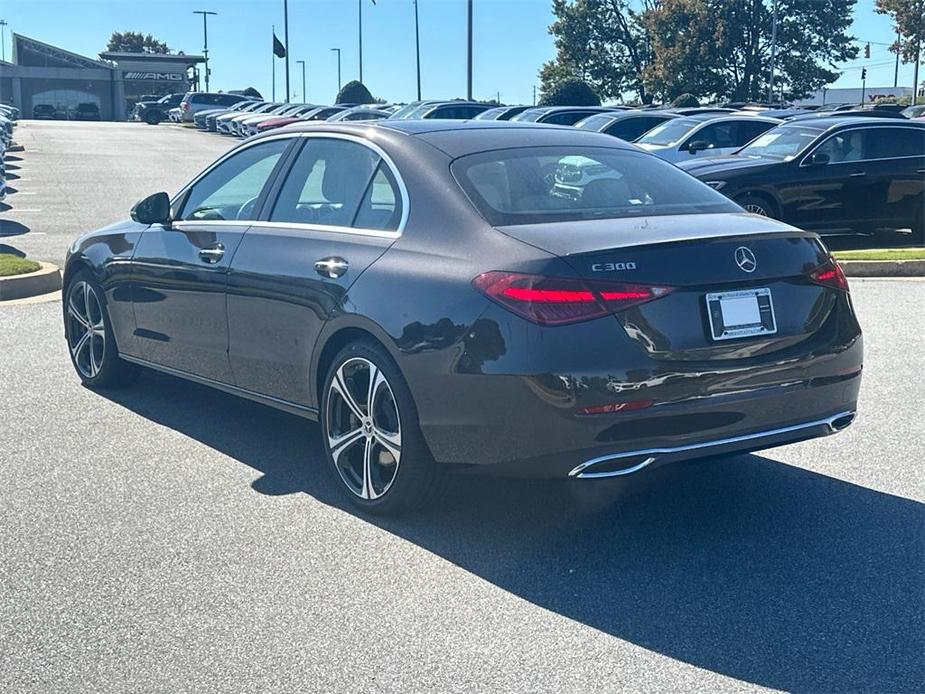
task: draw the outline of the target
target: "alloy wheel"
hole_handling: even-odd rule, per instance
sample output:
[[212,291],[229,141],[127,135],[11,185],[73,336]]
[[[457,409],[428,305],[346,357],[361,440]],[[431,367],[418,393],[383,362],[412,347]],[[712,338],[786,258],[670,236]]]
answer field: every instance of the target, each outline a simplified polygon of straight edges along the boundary
[[87,281],[77,281],[70,288],[67,299],[67,338],[70,351],[74,362],[81,375],[88,379],[95,379],[102,367],[106,344],[106,334],[102,306],[94,288]]
[[750,213],[766,217],[769,216],[767,211],[764,207],[759,204],[753,203],[747,203],[743,206],[745,210]]
[[358,356],[347,360],[336,369],[329,385],[326,410],[327,442],[336,470],[349,490],[361,499],[374,500],[386,494],[394,482],[401,459],[401,426],[399,412],[392,389],[384,373],[370,360]]

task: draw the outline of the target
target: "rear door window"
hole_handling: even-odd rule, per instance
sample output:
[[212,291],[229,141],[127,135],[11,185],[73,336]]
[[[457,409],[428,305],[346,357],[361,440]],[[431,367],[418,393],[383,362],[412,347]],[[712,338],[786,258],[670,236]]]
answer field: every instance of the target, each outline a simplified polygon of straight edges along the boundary
[[909,127],[879,127],[871,130],[875,140],[875,144],[872,149],[873,158],[893,158],[925,155],[925,129],[921,129]]
[[377,173],[380,161],[379,155],[371,149],[356,142],[332,138],[314,138],[307,140],[287,176],[270,217],[270,221],[345,227],[352,226],[362,203],[366,202],[367,213],[363,221],[371,223],[373,210],[386,211],[388,198],[378,196],[375,203],[366,193]]

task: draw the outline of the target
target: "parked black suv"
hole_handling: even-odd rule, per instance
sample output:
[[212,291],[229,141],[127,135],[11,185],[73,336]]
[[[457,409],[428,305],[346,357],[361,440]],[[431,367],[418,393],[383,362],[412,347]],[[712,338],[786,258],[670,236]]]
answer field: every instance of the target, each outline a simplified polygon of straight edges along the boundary
[[170,109],[178,107],[184,96],[184,93],[177,93],[164,96],[154,101],[140,102],[136,105],[133,116],[133,119],[142,121],[151,125],[156,125],[162,121],[168,120],[169,116],[168,114]]
[[883,229],[911,228],[919,240],[925,240],[925,123],[888,119],[833,117],[788,122],[766,132],[731,156],[680,163],[682,168],[734,200],[750,212],[776,218],[804,229],[873,232]]

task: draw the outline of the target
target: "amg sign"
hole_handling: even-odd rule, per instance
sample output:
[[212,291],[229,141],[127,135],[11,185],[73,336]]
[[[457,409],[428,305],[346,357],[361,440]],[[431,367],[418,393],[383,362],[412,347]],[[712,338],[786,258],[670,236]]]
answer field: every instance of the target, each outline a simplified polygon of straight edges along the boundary
[[124,73],[124,79],[133,80],[143,80],[166,81],[181,82],[186,80],[184,73],[164,72],[147,72],[132,71]]

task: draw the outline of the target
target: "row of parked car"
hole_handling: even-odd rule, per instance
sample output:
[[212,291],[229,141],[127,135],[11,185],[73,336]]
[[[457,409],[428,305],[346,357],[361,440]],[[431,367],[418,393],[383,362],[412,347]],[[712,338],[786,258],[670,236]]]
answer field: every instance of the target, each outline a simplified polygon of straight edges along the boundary
[[91,102],[82,102],[73,107],[65,106],[56,107],[55,105],[44,103],[34,104],[32,111],[32,118],[38,120],[70,120],[97,121],[101,120],[101,112],[98,104]]
[[[925,106],[899,107],[891,105],[860,107],[841,103],[820,108],[777,108],[766,105],[748,104],[683,108],[632,108],[624,106],[499,106],[480,102],[428,100],[402,105],[331,105],[270,103],[228,94],[187,93],[165,117],[181,122],[190,122],[203,131],[242,138],[304,121],[379,121],[421,119],[500,121],[568,126],[618,137],[677,165],[753,212],[817,231],[856,231],[867,233],[908,229],[925,241]],[[581,178],[596,175],[579,167],[573,174]],[[225,103],[215,104],[215,96],[224,97]]]
[[13,129],[19,117],[20,113],[19,109],[13,106],[4,104],[0,104],[0,201],[4,200],[7,194],[6,183],[6,166],[5,164],[6,154],[12,143]]

